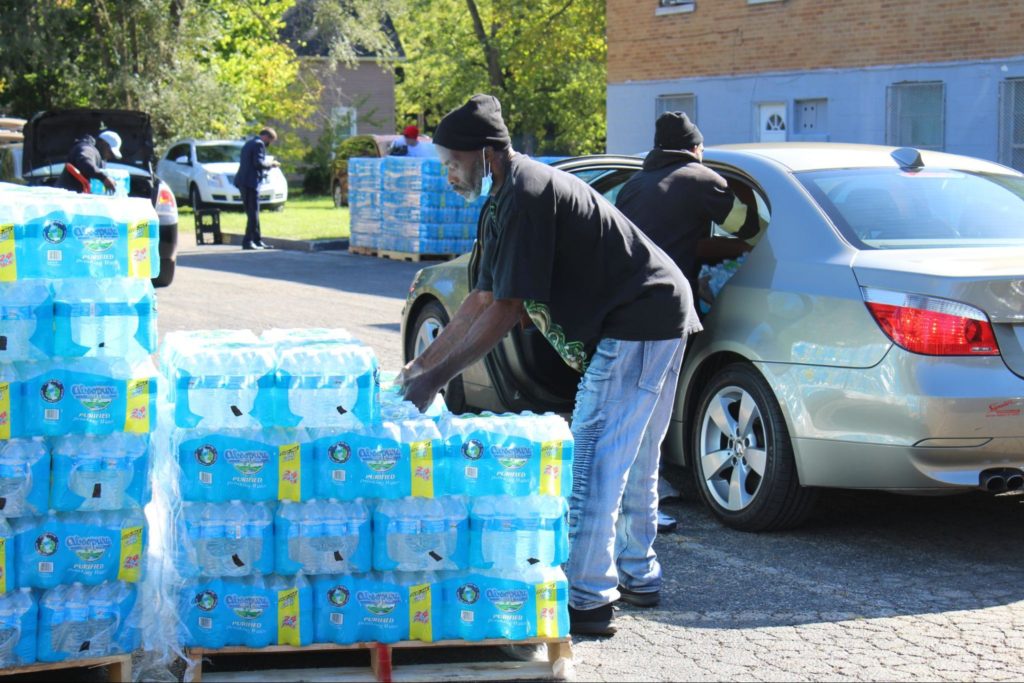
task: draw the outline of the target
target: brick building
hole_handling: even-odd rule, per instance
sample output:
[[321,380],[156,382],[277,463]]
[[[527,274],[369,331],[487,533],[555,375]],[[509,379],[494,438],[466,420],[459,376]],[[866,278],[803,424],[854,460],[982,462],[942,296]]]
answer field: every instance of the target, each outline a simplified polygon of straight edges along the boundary
[[650,148],[656,116],[666,110],[686,110],[699,124],[709,144],[777,140],[882,143],[936,149],[993,159],[1024,168],[1024,0],[679,0],[608,0],[608,151],[633,153]]

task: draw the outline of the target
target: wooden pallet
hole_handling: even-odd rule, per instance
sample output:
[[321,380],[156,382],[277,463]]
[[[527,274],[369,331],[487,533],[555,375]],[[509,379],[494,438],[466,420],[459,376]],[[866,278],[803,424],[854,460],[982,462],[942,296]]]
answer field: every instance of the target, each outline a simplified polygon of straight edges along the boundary
[[[570,639],[553,639],[538,638],[521,641],[494,639],[478,641],[447,640],[430,643],[407,641],[390,644],[367,642],[348,645],[318,644],[305,647],[275,646],[264,648],[230,647],[214,650],[198,648],[187,649],[191,680],[197,683],[203,680],[203,660],[216,661],[227,657],[248,656],[251,670],[208,673],[205,682],[266,681],[375,681],[383,683],[425,681],[567,680],[572,674],[572,652]],[[525,662],[516,660],[427,663],[406,661],[418,652],[447,653],[461,649],[510,645],[547,644],[548,661]],[[268,662],[275,654],[310,655],[303,664],[313,663],[313,653],[361,652],[369,654],[369,664],[361,666],[319,666],[315,668],[285,669],[271,669]]]
[[[107,667],[107,681],[121,683],[132,683],[132,657],[128,654],[102,657],[70,660],[52,663],[41,663],[13,668],[0,669],[0,676],[21,675],[40,673],[52,673],[60,670],[85,669]],[[57,679],[63,677],[54,673],[52,678]]]
[[377,250],[373,248],[368,247],[356,246],[350,244],[348,248],[348,252],[356,255],[375,256],[377,255]]
[[376,253],[379,257],[394,260],[417,262],[429,260],[450,260],[456,258],[459,254],[432,254],[407,252],[388,250],[380,250]]

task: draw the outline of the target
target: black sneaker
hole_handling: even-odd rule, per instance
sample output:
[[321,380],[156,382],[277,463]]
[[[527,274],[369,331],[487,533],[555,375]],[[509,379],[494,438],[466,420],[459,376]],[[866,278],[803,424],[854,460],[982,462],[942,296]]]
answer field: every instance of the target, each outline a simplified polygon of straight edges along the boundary
[[660,511],[657,512],[657,532],[660,534],[665,534],[673,532],[677,529],[678,523],[676,519]]
[[611,636],[616,633],[616,628],[613,622],[614,618],[614,612],[612,603],[588,610],[577,610],[569,605],[570,633],[576,635]]
[[620,593],[620,601],[635,607],[646,608],[657,607],[660,603],[660,595],[658,591],[648,592],[639,592],[633,591],[619,584],[618,589]]

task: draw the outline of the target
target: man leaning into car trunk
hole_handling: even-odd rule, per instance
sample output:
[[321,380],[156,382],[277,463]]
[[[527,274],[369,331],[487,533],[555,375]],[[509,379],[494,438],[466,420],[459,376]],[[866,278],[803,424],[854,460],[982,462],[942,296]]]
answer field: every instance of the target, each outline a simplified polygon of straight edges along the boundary
[[433,140],[454,190],[471,201],[481,194],[485,174],[494,181],[480,218],[481,266],[475,287],[436,340],[401,371],[405,397],[423,410],[447,382],[490,351],[527,314],[567,363],[583,374],[572,420],[575,454],[569,524],[571,550],[566,570],[570,585],[570,629],[574,634],[613,635],[613,603],[624,592],[657,600],[662,573],[652,546],[657,530],[657,493],[659,448],[669,422],[686,336],[700,330],[687,281],[672,260],[592,188],[578,178],[513,152],[497,98],[479,94],[441,119]]

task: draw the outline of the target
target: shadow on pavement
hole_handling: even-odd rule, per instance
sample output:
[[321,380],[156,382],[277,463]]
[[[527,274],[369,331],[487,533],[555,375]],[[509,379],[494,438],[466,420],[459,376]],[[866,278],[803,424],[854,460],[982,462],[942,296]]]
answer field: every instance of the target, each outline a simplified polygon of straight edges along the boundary
[[186,251],[177,255],[177,268],[192,268],[251,276],[266,279],[275,279],[356,293],[404,299],[414,275],[420,268],[437,262],[416,263],[354,255],[342,251],[322,252],[303,252],[280,250],[261,252],[244,252],[238,247],[219,246],[200,248],[204,251]]
[[1024,495],[993,497],[976,493],[946,497],[914,497],[872,493],[825,491],[811,519],[795,531],[755,534],[735,531],[720,525],[702,505],[691,501],[665,505],[665,510],[679,519],[679,530],[659,538],[655,546],[665,574],[661,607],[652,611],[623,607],[624,614],[696,628],[753,628],[943,613],[1007,605],[1024,600],[1024,569],[1018,549],[1024,522]]

